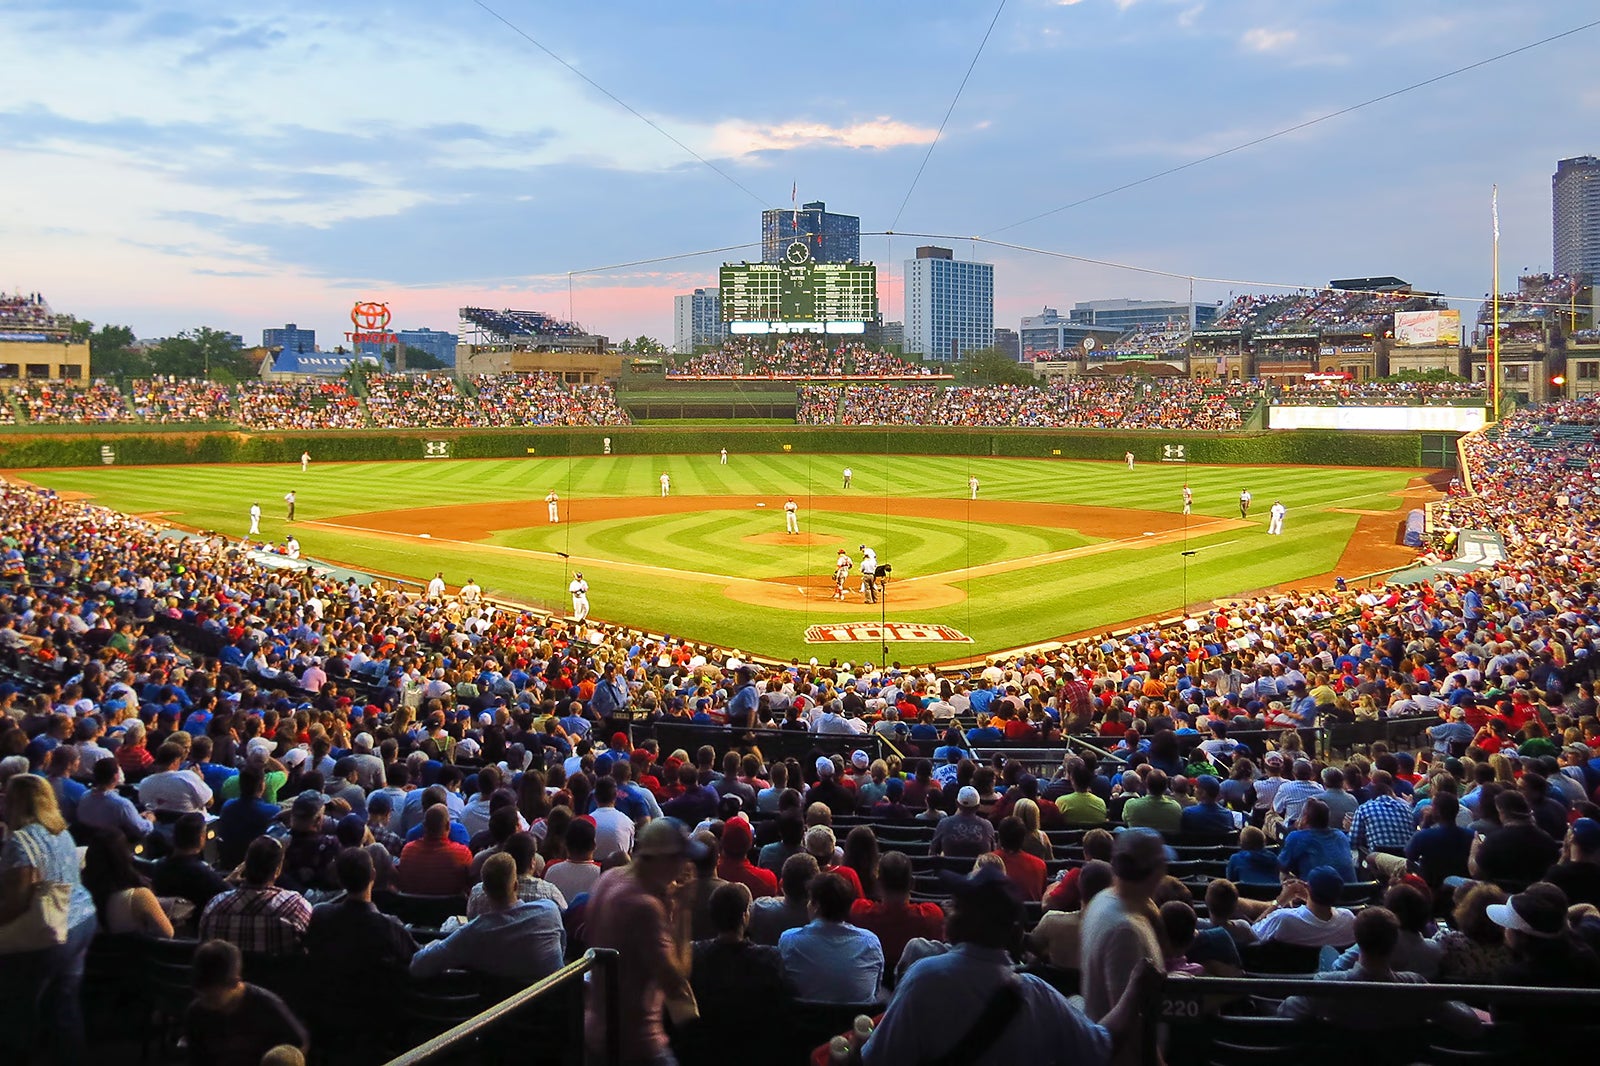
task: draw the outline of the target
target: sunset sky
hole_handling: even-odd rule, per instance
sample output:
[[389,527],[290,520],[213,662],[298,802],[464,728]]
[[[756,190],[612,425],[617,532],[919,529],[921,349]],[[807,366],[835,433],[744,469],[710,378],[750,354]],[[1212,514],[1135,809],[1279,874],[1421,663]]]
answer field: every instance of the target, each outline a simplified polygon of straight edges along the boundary
[[[1451,296],[1480,297],[1489,288],[1490,186],[1500,184],[1503,273],[1550,267],[1550,175],[1559,156],[1600,153],[1600,28],[1586,31],[1295,133],[1019,226],[1021,220],[1599,18],[1592,1],[1556,0],[1515,10],[1477,0],[1422,0],[1404,5],[1357,0],[1009,0],[902,215],[900,206],[996,7],[993,1],[557,3],[540,0],[344,0],[336,5],[264,0],[9,0],[0,19],[0,289],[42,292],[57,309],[153,337],[207,324],[259,341],[261,328],[294,320],[332,347],[356,298],[389,301],[397,326],[454,330],[463,303],[569,312],[569,272],[758,241],[760,208],[816,199],[862,218],[862,230],[973,236],[1222,281],[1198,283],[1197,296],[1215,300],[1258,283],[1318,284],[1337,277],[1395,274]],[[759,257],[757,248],[574,275],[570,310],[580,322],[615,339],[646,332],[671,342],[671,296],[710,283],[723,258]],[[1188,282],[962,241],[937,241],[996,264],[996,324],[1081,299],[1182,297]],[[863,237],[863,254],[894,273],[923,237]],[[903,315],[898,285],[885,284],[886,318]],[[591,86],[518,33],[519,29],[594,81]],[[680,145],[605,95],[609,92],[671,135]]]

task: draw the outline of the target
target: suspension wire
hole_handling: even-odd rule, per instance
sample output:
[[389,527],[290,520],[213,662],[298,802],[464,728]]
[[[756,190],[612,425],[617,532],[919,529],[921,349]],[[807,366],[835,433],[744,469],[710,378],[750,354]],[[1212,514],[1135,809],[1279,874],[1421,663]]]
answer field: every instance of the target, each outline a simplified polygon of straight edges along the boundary
[[891,229],[898,223],[955,109],[998,20],[1006,5],[1007,0],[1000,1],[963,76],[938,128],[923,157],[891,224]]
[[988,231],[993,234],[1016,228],[1170,176],[1392,99],[1414,91],[1600,26],[1600,18],[1552,35],[1464,65],[1351,105],[1331,111],[1138,179],[1081,198],[1066,204]]
[[764,207],[768,206],[764,200],[739,181],[661,126],[550,49],[523,29],[481,0],[472,1],[487,14],[594,89],[635,117],[703,165]]

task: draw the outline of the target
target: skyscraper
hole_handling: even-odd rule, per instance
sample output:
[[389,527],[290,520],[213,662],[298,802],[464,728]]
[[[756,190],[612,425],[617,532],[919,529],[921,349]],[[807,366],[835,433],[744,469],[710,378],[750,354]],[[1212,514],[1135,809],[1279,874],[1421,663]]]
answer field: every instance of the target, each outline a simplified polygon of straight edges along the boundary
[[789,246],[798,239],[807,242],[813,260],[819,262],[860,261],[860,217],[827,212],[825,202],[817,201],[804,204],[798,209],[769,209],[762,212],[762,263],[781,263]]
[[1592,155],[1559,160],[1552,182],[1553,234],[1553,263],[1555,272],[1563,274],[1587,273],[1593,278],[1600,278],[1600,159]]
[[726,336],[721,314],[720,290],[715,288],[701,288],[674,298],[674,354],[690,355],[699,347],[720,345]]
[[286,352],[312,352],[316,351],[315,330],[299,328],[295,323],[289,323],[281,328],[265,328],[262,334],[262,346],[270,348],[281,348]]
[[993,322],[993,264],[954,260],[951,249],[927,245],[916,249],[916,258],[905,262],[905,352],[936,361],[952,361],[968,351],[991,347],[995,341]]
[[444,331],[437,331],[425,327],[420,329],[401,330],[398,334],[402,345],[427,352],[446,366],[454,367],[458,334]]

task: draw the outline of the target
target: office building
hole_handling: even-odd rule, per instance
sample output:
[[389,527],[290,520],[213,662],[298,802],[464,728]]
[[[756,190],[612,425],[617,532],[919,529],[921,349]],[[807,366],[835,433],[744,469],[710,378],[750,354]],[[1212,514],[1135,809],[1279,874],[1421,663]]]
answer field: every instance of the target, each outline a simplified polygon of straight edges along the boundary
[[1552,182],[1553,238],[1553,262],[1555,273],[1562,274],[1586,273],[1592,278],[1600,278],[1600,159],[1592,155],[1559,160]]
[[762,212],[762,262],[771,263],[783,262],[790,246],[798,239],[806,241],[813,260],[819,262],[860,262],[860,217],[827,212],[824,201],[805,203],[798,209],[770,209]]
[[1103,347],[1115,341],[1126,329],[1119,325],[1100,325],[1076,321],[1070,316],[1062,316],[1057,309],[1046,306],[1038,315],[1022,317],[1018,332],[1021,361],[1029,362],[1041,359],[1079,358],[1085,354],[1084,339],[1092,339],[1097,347]]
[[303,329],[291,322],[281,328],[267,328],[262,330],[262,346],[269,348],[280,348],[287,352],[316,352],[315,329]]
[[1002,327],[997,327],[994,331],[994,346],[996,350],[1014,360],[1020,360],[1020,341],[1017,331]]
[[1077,302],[1069,314],[1071,322],[1091,325],[1120,327],[1124,331],[1143,326],[1163,326],[1205,328],[1215,319],[1218,309],[1214,304],[1193,304],[1181,302],[1125,299],[1120,298]]
[[942,362],[959,360],[964,353],[994,345],[993,306],[993,264],[954,259],[951,249],[925,245],[916,249],[916,258],[905,261],[905,353],[922,355],[925,359]]
[[723,343],[726,335],[726,327],[722,320],[720,290],[716,288],[697,288],[691,293],[674,297],[674,330],[673,353],[688,356],[703,347],[716,347]]
[[905,331],[903,322],[897,321],[888,321],[880,323],[879,330],[879,342],[883,347],[903,350],[905,341]]
[[431,328],[414,329],[398,331],[401,345],[426,352],[448,367],[454,367],[458,335],[450,332],[432,330]]

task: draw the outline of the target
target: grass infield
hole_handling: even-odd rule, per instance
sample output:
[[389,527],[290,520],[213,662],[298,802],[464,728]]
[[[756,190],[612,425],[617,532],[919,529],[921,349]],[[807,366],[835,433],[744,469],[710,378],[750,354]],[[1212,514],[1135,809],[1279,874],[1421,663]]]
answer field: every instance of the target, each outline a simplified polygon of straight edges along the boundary
[[[806,626],[880,618],[856,593],[843,605],[828,598],[835,548],[870,544],[895,569],[888,596],[887,620],[948,625],[970,635],[974,644],[895,644],[890,655],[906,663],[954,659],[1092,630],[1214,599],[1335,573],[1353,575],[1405,562],[1412,554],[1392,545],[1405,511],[1431,495],[1415,470],[1225,466],[1040,460],[891,456],[733,454],[724,467],[715,455],[423,461],[294,465],[77,468],[21,472],[25,480],[181,526],[243,536],[252,501],[263,507],[262,536],[278,541],[293,529],[307,556],[423,581],[441,569],[453,586],[473,577],[495,596],[565,612],[570,572],[584,570],[595,617],[779,657],[877,659],[877,644],[806,645]],[[1266,535],[1268,509],[1277,498],[1289,509],[1283,535]],[[783,502],[792,494],[799,507],[802,536],[784,534]],[[559,524],[548,523],[544,498],[553,488],[561,497]],[[1248,520],[1239,521],[1238,496],[1247,487],[1255,497]],[[297,492],[297,522],[284,521],[283,495]],[[1194,514],[1180,515],[1185,478],[1194,491]],[[670,474],[672,497],[661,501],[658,478]],[[980,479],[979,502],[969,501],[970,476]]]

